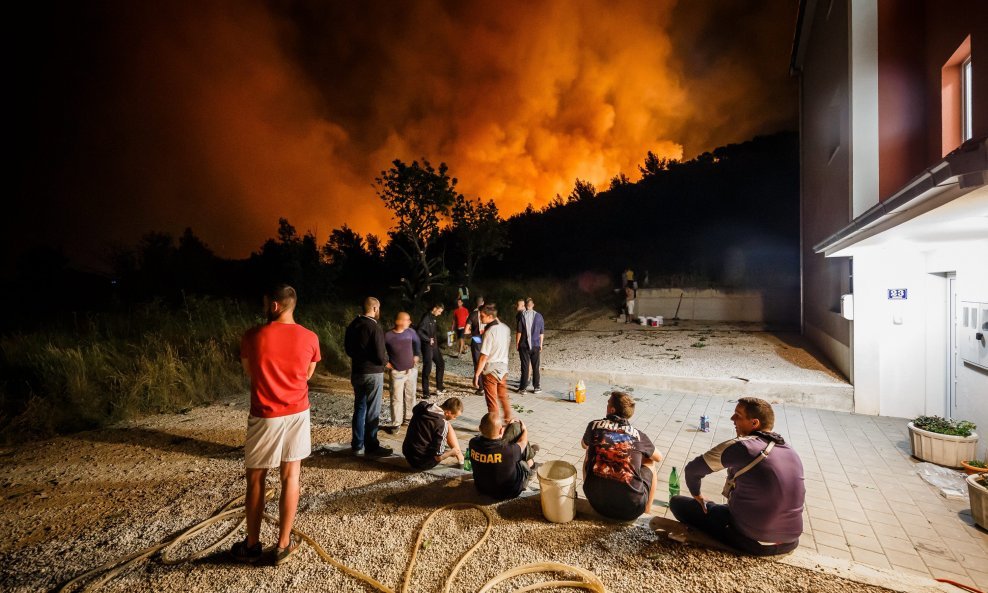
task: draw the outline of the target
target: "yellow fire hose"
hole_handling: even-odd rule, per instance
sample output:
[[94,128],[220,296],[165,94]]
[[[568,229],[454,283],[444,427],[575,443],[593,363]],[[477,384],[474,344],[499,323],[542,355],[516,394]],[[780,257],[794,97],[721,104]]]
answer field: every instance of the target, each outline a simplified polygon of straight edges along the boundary
[[[165,565],[176,565],[210,555],[246,524],[245,496],[240,496],[229,501],[216,513],[207,519],[184,530],[160,543],[110,562],[77,576],[60,587],[57,592],[65,593],[73,590],[81,583],[99,575],[96,579],[83,586],[81,592],[95,591],[138,563],[159,554],[159,560]],[[533,584],[514,590],[519,593],[562,587],[578,588],[599,593],[607,593],[603,583],[591,572],[581,568],[557,562],[539,562],[516,567],[497,575],[485,583],[478,593],[487,593],[500,583],[520,575],[546,572],[575,575],[582,580],[560,580]],[[418,551],[422,546],[427,527],[438,514],[444,510],[473,509],[482,512],[486,520],[486,528],[479,540],[460,557],[444,583],[443,593],[449,593],[457,575],[468,559],[486,540],[492,531],[494,519],[487,507],[470,503],[456,503],[439,507],[428,515],[420,527],[399,593],[408,593]],[[168,552],[213,524],[238,517],[236,524],[211,545],[188,556],[172,559],[168,557]],[[368,575],[345,565],[328,554],[317,541],[297,528],[293,528],[292,532],[311,547],[327,563],[383,593],[397,593],[392,589]],[[265,513],[264,519],[274,524],[278,522],[277,518]],[[266,489],[265,500],[270,500],[274,494],[274,489]]]

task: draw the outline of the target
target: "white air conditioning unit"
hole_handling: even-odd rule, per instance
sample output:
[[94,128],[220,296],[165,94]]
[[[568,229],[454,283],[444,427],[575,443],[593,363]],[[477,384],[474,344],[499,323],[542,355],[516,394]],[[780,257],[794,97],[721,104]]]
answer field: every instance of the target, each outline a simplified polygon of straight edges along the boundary
[[854,305],[853,294],[846,294],[841,296],[841,315],[847,320],[853,321],[854,317]]

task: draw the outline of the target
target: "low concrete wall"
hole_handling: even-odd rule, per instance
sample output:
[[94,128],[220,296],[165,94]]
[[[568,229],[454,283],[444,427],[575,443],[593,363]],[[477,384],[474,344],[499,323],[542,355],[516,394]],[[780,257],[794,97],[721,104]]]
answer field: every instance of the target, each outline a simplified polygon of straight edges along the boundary
[[677,316],[681,319],[719,321],[798,323],[799,307],[799,289],[778,289],[726,291],[714,289],[676,289],[640,288],[637,293],[637,312],[639,316],[663,316],[666,320]]

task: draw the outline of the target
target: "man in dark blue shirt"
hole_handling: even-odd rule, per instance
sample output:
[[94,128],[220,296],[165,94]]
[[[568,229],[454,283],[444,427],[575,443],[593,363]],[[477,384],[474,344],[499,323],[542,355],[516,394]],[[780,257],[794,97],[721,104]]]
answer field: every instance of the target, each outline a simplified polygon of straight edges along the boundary
[[422,344],[423,365],[422,372],[422,382],[423,398],[428,399],[430,395],[429,388],[429,380],[434,362],[436,367],[436,394],[441,397],[445,395],[444,382],[444,375],[445,363],[440,349],[439,332],[437,319],[442,313],[444,308],[441,303],[436,303],[432,309],[423,316],[417,330]]

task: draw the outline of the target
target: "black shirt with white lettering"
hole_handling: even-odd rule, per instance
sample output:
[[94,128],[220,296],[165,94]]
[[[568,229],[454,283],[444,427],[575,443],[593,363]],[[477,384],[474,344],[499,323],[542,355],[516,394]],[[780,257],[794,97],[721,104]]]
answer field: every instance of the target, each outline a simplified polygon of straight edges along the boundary
[[516,443],[507,443],[500,439],[489,439],[483,436],[476,436],[469,442],[470,456],[475,485],[479,492],[499,500],[517,497],[524,488],[524,476],[519,465],[522,459],[522,448]]
[[593,508],[605,516],[621,519],[637,517],[645,509],[651,484],[651,472],[647,469],[643,472],[642,462],[653,455],[655,448],[648,436],[631,425],[628,420],[616,415],[610,415],[603,419],[589,422],[582,441],[588,447],[584,471],[584,491]]

